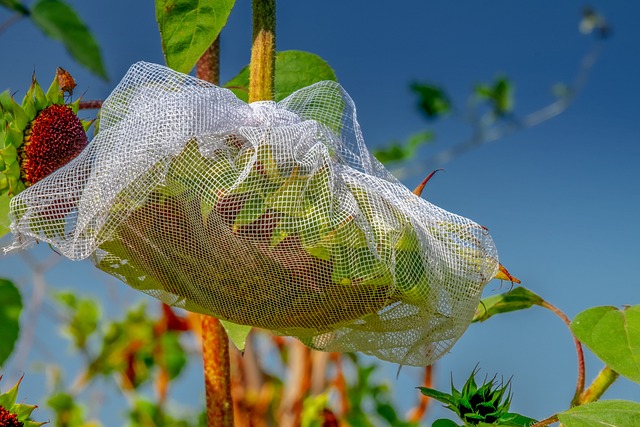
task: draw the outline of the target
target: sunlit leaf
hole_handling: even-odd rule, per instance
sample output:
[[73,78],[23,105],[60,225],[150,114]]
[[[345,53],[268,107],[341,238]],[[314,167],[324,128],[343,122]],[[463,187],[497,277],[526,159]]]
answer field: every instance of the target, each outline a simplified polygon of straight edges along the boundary
[[[325,80],[337,81],[335,73],[328,63],[317,55],[307,52],[291,50],[276,53],[275,70],[275,101],[279,101],[285,98],[297,90],[315,83]],[[233,91],[238,97],[246,102],[248,101],[249,73],[249,68],[245,67],[238,74],[224,85]]]
[[46,35],[63,43],[69,53],[74,59],[94,73],[106,80],[107,76],[103,63],[98,44],[87,27],[71,6],[61,0],[37,0],[31,10],[31,17],[33,21]]
[[518,287],[508,292],[496,295],[482,299],[476,311],[473,322],[482,322],[497,314],[520,310],[527,309],[534,305],[538,305],[542,303],[543,299],[529,290],[523,287]]
[[636,427],[640,426],[640,403],[620,400],[604,400],[574,407],[564,412],[558,414],[559,421],[567,427]]
[[621,310],[615,307],[607,306],[591,308],[577,315],[571,324],[571,328],[575,336],[588,347],[597,356],[607,364],[611,369],[632,380],[640,383],[640,305],[629,307]]
[[236,0],[155,0],[156,15],[161,37],[162,47],[167,65],[174,70],[184,73],[189,73],[205,51],[216,38],[226,23]]
[[22,301],[21,296],[18,290],[12,282],[6,279],[0,279],[0,301],[3,301],[0,305],[0,365],[1,367],[11,354],[19,335],[19,318],[22,308]]
[[220,320],[229,338],[236,347],[242,352],[244,349],[246,344],[246,340],[252,328],[251,326],[241,325],[230,322],[224,320]]

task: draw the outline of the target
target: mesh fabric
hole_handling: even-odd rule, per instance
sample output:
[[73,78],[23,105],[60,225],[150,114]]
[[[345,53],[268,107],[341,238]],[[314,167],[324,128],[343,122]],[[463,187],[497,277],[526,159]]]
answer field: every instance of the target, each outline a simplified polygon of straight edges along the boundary
[[98,268],[173,306],[296,337],[312,348],[329,351],[360,351],[397,363],[423,366],[433,362],[451,347],[469,325],[485,284],[498,272],[498,258],[492,239],[480,225],[437,207],[416,196],[390,174],[366,149],[351,98],[336,82],[321,82],[300,90],[280,102],[244,103],[229,91],[155,64],[135,63],[103,105],[99,133],[74,161],[16,196],[11,205],[12,230],[16,238],[13,248],[42,240],[72,260],[90,258]]

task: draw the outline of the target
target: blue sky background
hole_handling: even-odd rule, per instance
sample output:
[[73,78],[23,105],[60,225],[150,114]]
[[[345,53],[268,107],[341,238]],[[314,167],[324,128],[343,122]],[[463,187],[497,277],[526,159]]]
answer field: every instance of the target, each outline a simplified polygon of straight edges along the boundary
[[[639,304],[640,204],[638,165],[640,158],[640,126],[638,102],[640,95],[640,3],[595,1],[590,4],[605,15],[615,30],[593,70],[586,88],[565,113],[537,127],[521,131],[456,158],[427,186],[427,198],[438,206],[470,218],[490,228],[504,264],[532,290],[573,317],[589,306]],[[370,147],[381,146],[427,128],[408,86],[412,80],[425,80],[444,86],[457,108],[452,118],[433,126],[438,139],[418,153],[425,164],[437,152],[468,137],[471,129],[461,117],[472,86],[505,74],[516,84],[516,114],[525,114],[552,102],[551,86],[573,79],[583,56],[591,49],[594,40],[577,32],[583,2],[443,1],[409,1],[399,2],[326,0],[322,2],[280,1],[278,7],[277,48],[312,51],[327,60],[356,104],[365,139]],[[536,308],[472,325],[453,350],[436,365],[438,387],[448,390],[450,373],[459,386],[477,364],[483,374],[513,377],[513,410],[540,419],[567,408],[575,387],[576,365],[573,344],[565,327],[552,313]],[[58,65],[72,72],[85,99],[104,99],[134,61],[163,62],[152,2],[127,1],[93,2],[74,0],[73,4],[101,44],[110,82],[101,81],[74,63],[59,44],[42,36],[28,20],[20,21],[0,35],[3,52],[0,85],[24,95],[34,68],[46,86]],[[73,289],[80,295],[98,296],[109,313],[120,313],[130,301],[148,299],[96,270],[89,262],[59,262],[46,276],[51,289]],[[21,395],[27,402],[39,401],[45,377],[35,361],[59,362],[69,366],[70,350],[58,339],[52,307],[43,308],[28,359],[9,361],[5,386],[27,371]],[[251,28],[250,1],[238,1],[222,37],[222,82],[229,79],[249,61]],[[382,378],[393,386],[399,401],[408,402],[416,396],[413,370],[405,367],[396,382],[396,365],[385,365]],[[0,257],[2,275],[21,281],[27,299],[32,288],[23,255]],[[202,397],[201,377],[195,369],[180,380],[181,402]],[[118,425],[116,417],[125,405],[121,397],[106,393],[100,406],[106,425]],[[640,385],[621,379],[606,396],[640,401]],[[434,165],[430,165],[401,178],[412,189]],[[589,354],[587,358],[587,381],[595,376],[602,365]],[[486,286],[486,295],[504,290],[497,281]],[[449,414],[436,404],[428,420]],[[31,253],[40,260],[49,256],[47,248],[38,248]],[[44,407],[38,411],[38,420],[49,417]],[[0,23],[9,16],[2,10]]]

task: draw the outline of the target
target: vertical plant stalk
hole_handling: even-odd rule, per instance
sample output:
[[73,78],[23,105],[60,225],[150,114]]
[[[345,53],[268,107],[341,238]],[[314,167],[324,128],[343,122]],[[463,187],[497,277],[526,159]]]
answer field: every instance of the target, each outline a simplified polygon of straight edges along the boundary
[[249,102],[268,100],[272,100],[274,96],[275,46],[276,6],[275,0],[253,0],[253,41],[251,54],[250,69]]
[[[233,408],[233,403],[231,391],[230,364],[229,351],[229,342],[226,332],[218,319],[202,315],[201,320],[202,330],[201,334],[206,398],[207,423],[208,427],[234,427]],[[219,85],[219,38],[216,39],[199,60],[196,66],[196,77]]]

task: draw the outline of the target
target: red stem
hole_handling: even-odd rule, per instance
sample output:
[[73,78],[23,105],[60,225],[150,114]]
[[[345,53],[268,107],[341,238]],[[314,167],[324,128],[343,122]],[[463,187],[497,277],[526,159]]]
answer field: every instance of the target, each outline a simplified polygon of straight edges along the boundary
[[573,335],[570,326],[571,321],[561,310],[546,301],[543,300],[539,305],[551,311],[561,318],[562,320],[567,326],[572,335],[576,349],[578,364],[578,374],[575,393],[571,403],[573,407],[577,404],[585,386],[585,367],[584,354],[581,342]]

